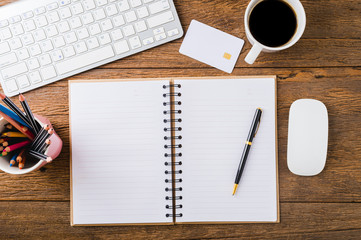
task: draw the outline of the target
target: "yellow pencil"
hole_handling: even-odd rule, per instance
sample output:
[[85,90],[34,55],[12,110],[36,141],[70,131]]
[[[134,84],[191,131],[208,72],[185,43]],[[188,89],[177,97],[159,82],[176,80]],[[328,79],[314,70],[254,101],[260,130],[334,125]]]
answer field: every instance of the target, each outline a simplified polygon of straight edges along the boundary
[[19,132],[5,132],[7,133],[3,133],[2,136],[3,137],[14,137],[24,138],[28,137],[24,134]]

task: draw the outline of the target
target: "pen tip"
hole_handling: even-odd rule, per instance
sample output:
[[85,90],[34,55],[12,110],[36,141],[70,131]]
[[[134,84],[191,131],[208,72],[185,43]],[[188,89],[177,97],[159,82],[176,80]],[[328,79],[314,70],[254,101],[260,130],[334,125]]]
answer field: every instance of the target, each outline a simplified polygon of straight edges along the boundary
[[238,185],[239,184],[234,184],[234,187],[232,195],[234,196],[236,192]]

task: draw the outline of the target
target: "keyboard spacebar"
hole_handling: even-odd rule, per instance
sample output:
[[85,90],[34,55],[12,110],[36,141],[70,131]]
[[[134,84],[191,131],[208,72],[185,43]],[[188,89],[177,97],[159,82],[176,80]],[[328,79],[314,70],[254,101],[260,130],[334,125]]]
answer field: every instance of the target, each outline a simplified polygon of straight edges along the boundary
[[115,56],[114,52],[111,46],[109,45],[91,52],[87,52],[87,53],[56,64],[56,67],[60,75],[76,70],[101,61]]

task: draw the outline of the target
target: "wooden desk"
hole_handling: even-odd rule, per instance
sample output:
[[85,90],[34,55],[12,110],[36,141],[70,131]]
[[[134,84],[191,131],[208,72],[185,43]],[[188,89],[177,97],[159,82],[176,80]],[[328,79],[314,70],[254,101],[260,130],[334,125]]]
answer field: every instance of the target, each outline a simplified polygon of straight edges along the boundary
[[[0,172],[0,238],[27,239],[176,239],[319,239],[361,239],[361,128],[361,2],[357,0],[302,0],[307,16],[307,26],[303,37],[294,47],[278,53],[270,54],[262,53],[254,65],[248,65],[243,61],[251,45],[247,42],[232,75],[255,75],[276,74],[278,78],[278,115],[279,167],[281,223],[277,224],[196,225],[165,226],[105,227],[70,227],[69,158],[68,91],[68,82],[64,80],[30,92],[26,96],[35,113],[47,116],[64,142],[64,148],[59,158],[39,171],[23,176],[14,176]],[[315,98],[324,102],[329,112],[329,147],[326,167],[320,175],[313,177],[297,177],[288,170],[286,160],[288,111],[291,103],[298,98]],[[204,76],[221,76],[227,74],[177,53],[182,39],[72,77],[73,79]],[[193,18],[241,38],[246,39],[243,23],[244,11],[249,1],[223,0],[204,1],[200,0],[174,0],[185,31]],[[14,0],[2,0],[0,5],[4,5]]]

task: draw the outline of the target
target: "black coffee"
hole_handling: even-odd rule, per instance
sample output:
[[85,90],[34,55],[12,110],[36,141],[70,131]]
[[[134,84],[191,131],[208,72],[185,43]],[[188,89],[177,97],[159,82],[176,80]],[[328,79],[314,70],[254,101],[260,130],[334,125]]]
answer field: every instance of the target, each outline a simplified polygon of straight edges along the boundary
[[297,26],[297,21],[296,16],[292,8],[285,2],[281,0],[264,0],[256,5],[252,11],[250,15],[249,22],[250,31],[254,38],[258,41],[264,45],[271,47],[278,47],[283,45],[287,43],[293,36],[296,30]]

